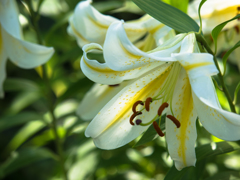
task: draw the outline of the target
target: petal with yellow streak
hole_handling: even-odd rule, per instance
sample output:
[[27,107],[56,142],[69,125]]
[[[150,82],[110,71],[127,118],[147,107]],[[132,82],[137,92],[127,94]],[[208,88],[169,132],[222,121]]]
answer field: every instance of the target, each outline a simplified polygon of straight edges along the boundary
[[194,107],[191,87],[186,71],[182,68],[174,91],[172,103],[172,107],[174,115],[180,122],[181,125],[179,129],[170,119],[166,118],[166,140],[168,145],[168,149],[171,157],[174,160],[176,168],[180,170],[185,167],[191,166],[195,166],[196,159],[195,152],[195,143],[197,136],[196,127],[196,123],[197,113]]

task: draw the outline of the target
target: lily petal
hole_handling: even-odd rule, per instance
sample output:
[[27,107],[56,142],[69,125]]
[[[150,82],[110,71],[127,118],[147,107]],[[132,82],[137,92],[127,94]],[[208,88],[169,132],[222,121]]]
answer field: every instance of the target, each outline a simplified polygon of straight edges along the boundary
[[197,137],[196,128],[196,123],[197,113],[194,107],[191,89],[190,83],[185,70],[182,68],[175,88],[172,103],[172,108],[174,113],[174,117],[176,117],[180,122],[181,125],[178,129],[172,121],[166,118],[166,138],[170,155],[173,160],[174,160],[176,168],[180,170],[185,167],[190,166],[195,166],[196,159],[195,152],[195,142]]
[[[129,120],[132,113],[132,107],[135,102],[139,100],[146,100],[147,97],[152,97],[158,93],[163,86],[172,66],[168,64],[165,64],[158,68],[158,69],[139,79],[133,83],[127,86],[121,91],[105,106],[91,122],[84,133],[88,137],[92,137],[96,146],[103,149],[113,149],[124,145],[139,136],[142,132],[146,130],[148,126],[144,126],[130,125]],[[153,102],[150,106],[150,111],[142,110],[143,114],[136,117],[143,121],[143,123],[149,122],[152,118],[156,116],[157,111],[161,104],[161,100]]]
[[83,48],[84,53],[82,58],[81,61],[81,68],[84,74],[90,79],[95,82],[102,84],[110,85],[113,84],[118,84],[125,80],[133,79],[137,78],[141,76],[147,72],[152,70],[161,65],[163,63],[158,61],[148,64],[144,66],[129,70],[125,69],[121,71],[116,71],[109,68],[108,63],[100,63],[97,61],[88,59],[87,54],[87,53],[92,51],[95,50],[102,50],[102,48],[99,44],[91,43],[92,44],[85,45]]
[[6,51],[8,56],[12,62],[13,62],[18,66],[22,68],[33,68],[38,66],[47,62],[54,52],[54,49],[50,47],[47,47],[31,43],[17,38],[8,33],[3,27],[2,29],[2,35],[5,48]]
[[6,77],[6,68],[5,70],[6,66],[7,56],[5,51],[4,48],[2,38],[1,31],[1,27],[0,29],[0,98],[3,98],[4,97],[3,84],[4,81]]
[[118,84],[114,86],[105,85],[97,84],[93,85],[93,86],[84,97],[80,104],[79,105],[76,112],[81,118],[82,119],[87,121],[92,120],[103,107],[120,91],[128,84],[129,84],[129,81]]
[[19,11],[15,0],[11,1],[3,1],[1,0],[0,3],[0,21],[1,25],[8,33],[17,38],[21,38],[20,39],[23,37],[22,34],[21,25],[20,27],[19,19],[18,14],[19,16]]
[[117,21],[112,23],[108,30],[103,48],[104,57],[106,62],[110,68],[117,71],[128,70],[140,67],[149,63],[159,61],[173,61],[173,58],[160,56],[160,53],[156,56],[143,52],[133,45],[127,36],[123,26],[123,22]]
[[190,76],[191,81],[191,85],[193,90],[193,95],[194,103],[196,107],[198,113],[199,119],[202,124],[210,133],[219,138],[225,140],[232,141],[239,140],[240,134],[240,115],[230,112],[221,109],[219,101],[218,101],[214,86],[212,82],[211,77],[207,76],[200,76],[197,78],[193,78],[193,80]]

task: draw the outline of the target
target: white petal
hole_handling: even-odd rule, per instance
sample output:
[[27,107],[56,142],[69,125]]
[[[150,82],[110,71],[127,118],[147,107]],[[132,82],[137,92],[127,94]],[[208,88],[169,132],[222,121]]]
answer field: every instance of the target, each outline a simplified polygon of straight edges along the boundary
[[113,97],[129,83],[130,82],[124,82],[120,84],[115,86],[103,85],[99,84],[95,84],[88,92],[84,97],[83,99],[79,105],[76,112],[81,118],[82,119],[87,121],[88,120],[92,120],[97,114]]
[[210,133],[219,138],[222,139],[230,141],[240,140],[240,115],[223,110],[222,110],[218,101],[214,86],[212,82],[211,77],[207,76],[200,76],[197,78],[190,78],[191,85],[193,90],[193,94],[194,104],[198,113],[199,119],[202,124]]
[[171,61],[174,59],[170,57],[163,57],[158,54],[158,56],[153,56],[140,50],[132,44],[128,37],[127,36],[125,31],[123,27],[123,22],[117,21],[113,22],[109,28],[107,33],[105,42],[103,47],[104,51],[103,50],[105,60],[108,65],[111,69],[119,71],[129,69],[140,67],[151,62],[156,62],[157,60],[162,61]]
[[102,50],[102,47],[98,44],[93,43],[91,44],[85,45],[83,48],[84,53],[82,58],[81,61],[81,68],[83,72],[88,78],[97,83],[110,85],[113,84],[118,84],[125,80],[133,79],[137,78],[141,76],[147,72],[152,70],[156,68],[162,64],[163,63],[156,61],[158,62],[149,63],[145,65],[144,66],[129,70],[128,69],[120,71],[117,71],[110,69],[107,63],[100,63],[97,61],[88,59],[87,54],[87,53],[92,51],[95,50]]
[[12,62],[13,62],[18,66],[22,68],[33,68],[43,64],[48,61],[53,54],[55,49],[47,47],[31,43],[17,38],[13,36],[7,32],[2,28],[2,33],[4,45],[6,51],[8,56]]
[[217,74],[218,72],[215,65],[213,61],[213,57],[211,54],[205,53],[182,53],[180,54],[173,54],[172,56],[178,60],[178,61],[184,68],[187,72],[190,77],[191,75],[191,78],[196,78],[200,76],[205,75],[211,76]]
[[74,27],[78,33],[88,41],[91,42],[100,43],[98,44],[103,44],[105,37],[105,35],[110,24],[118,19],[116,19],[116,18],[99,13],[96,9],[91,6],[89,1],[81,1],[76,7],[74,11],[74,13],[72,21],[72,27]]
[[[170,64],[165,64],[156,70],[143,77],[131,84],[127,86],[114,97],[98,114],[91,122],[87,128],[85,134],[88,137],[92,137],[96,146],[103,149],[113,149],[122,146],[131,141],[140,135],[148,126],[144,126],[130,125],[129,120],[132,113],[132,107],[135,102],[139,100],[146,100],[147,97],[152,97],[157,94],[162,87],[169,73]],[[140,119],[145,123],[151,121],[153,117],[155,117],[158,109],[162,102],[159,100],[153,102],[150,106],[150,111],[142,110],[143,114],[136,117]],[[141,108],[139,104],[138,110]]]
[[174,117],[180,121],[181,126],[178,129],[176,126],[170,119],[166,118],[166,138],[169,152],[171,157],[174,161],[177,169],[180,170],[185,167],[191,166],[195,166],[196,159],[195,152],[195,142],[197,137],[196,128],[196,123],[197,113],[194,107],[191,89],[190,83],[186,73],[184,69],[182,68],[181,72],[179,77],[175,88],[173,97],[172,106]]
[[6,64],[7,58],[6,53],[4,49],[3,43],[1,35],[1,27],[0,29],[0,98],[3,98],[4,97],[3,84],[3,83],[6,78]]
[[2,1],[2,0],[0,2],[0,21],[1,25],[8,33],[17,38],[22,38],[22,32],[19,21],[19,16],[18,18],[19,13],[17,5],[15,0]]

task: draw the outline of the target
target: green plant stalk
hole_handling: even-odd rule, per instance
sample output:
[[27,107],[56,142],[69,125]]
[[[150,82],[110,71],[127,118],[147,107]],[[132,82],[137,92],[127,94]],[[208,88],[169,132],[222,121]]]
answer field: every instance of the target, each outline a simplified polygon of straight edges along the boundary
[[223,92],[224,92],[229,104],[230,108],[232,112],[236,113],[236,110],[231,97],[224,82],[223,76],[220,69],[219,65],[216,58],[215,54],[208,45],[206,41],[202,35],[200,34],[196,34],[197,40],[204,46],[208,53],[212,54],[214,58],[214,62],[219,72],[218,75],[218,77],[222,86],[222,88]]
[[[49,108],[52,120],[51,126],[55,139],[55,144],[56,148],[59,158],[60,164],[64,177],[65,180],[68,180],[67,171],[67,170],[65,167],[65,160],[63,151],[62,146],[62,142],[57,131],[57,120],[55,114],[54,115],[55,104],[52,100],[52,96],[51,95],[53,92],[48,78],[46,69],[46,65],[43,65],[41,66],[42,70],[42,77],[49,90],[50,93],[47,93],[46,96],[47,99],[50,99]],[[25,1],[27,4],[28,5],[31,16],[33,27],[36,33],[37,39],[39,44],[43,45],[43,42],[41,37],[40,32],[37,21],[38,21],[39,17],[39,13],[40,7],[43,1],[44,0],[40,0],[38,4],[37,10],[38,11],[34,12],[31,0],[25,0]]]

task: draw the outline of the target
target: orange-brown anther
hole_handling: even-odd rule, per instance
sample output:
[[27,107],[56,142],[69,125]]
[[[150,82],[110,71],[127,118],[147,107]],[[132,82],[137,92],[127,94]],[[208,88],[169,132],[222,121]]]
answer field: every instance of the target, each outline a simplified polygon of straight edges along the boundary
[[112,84],[114,85],[109,85],[109,87],[117,87],[121,84]]
[[131,125],[134,125],[133,121],[136,116],[142,114],[142,112],[137,111],[137,112],[131,115],[130,120],[131,121],[129,121]]
[[133,113],[134,113],[138,112],[136,110],[136,108],[139,104],[144,105],[144,103],[140,100],[138,101],[137,101],[133,104],[132,109]]
[[170,119],[171,121],[172,119],[172,121],[177,127],[178,128],[179,128],[181,124],[180,123],[175,117],[171,115],[167,115],[166,117]]
[[159,136],[163,137],[165,135],[161,130],[156,121],[154,121],[153,124],[154,128],[158,134]]
[[159,107],[158,112],[158,116],[162,116],[161,115],[164,109],[168,107],[170,105],[166,102],[165,102]]
[[150,104],[152,101],[152,99],[153,98],[149,97],[146,99],[145,106],[146,111],[149,111],[150,109]]
[[240,30],[238,26],[237,25],[234,27],[237,33],[238,35],[240,31]]

